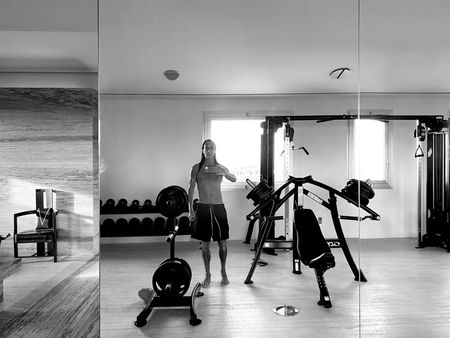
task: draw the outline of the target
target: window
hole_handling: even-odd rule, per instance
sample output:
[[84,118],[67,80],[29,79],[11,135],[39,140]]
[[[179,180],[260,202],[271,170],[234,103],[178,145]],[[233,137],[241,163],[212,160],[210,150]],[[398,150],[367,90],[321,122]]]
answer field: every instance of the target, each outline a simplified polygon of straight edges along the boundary
[[351,143],[350,148],[349,165],[351,178],[358,178],[363,181],[370,179],[376,188],[389,187],[389,158],[390,154],[389,149],[389,122],[369,119],[358,119],[350,122],[350,138]]
[[[262,131],[261,124],[266,119],[263,117],[251,117],[244,114],[237,114],[229,116],[225,116],[222,114],[206,113],[205,118],[205,138],[211,138],[216,144],[218,162],[226,166],[232,173],[236,175],[237,182],[245,183],[246,179],[249,179],[256,183],[260,181],[260,162],[261,148],[260,144]],[[275,180],[280,181],[284,180],[284,162],[280,155],[284,149],[283,130],[281,127],[275,135]],[[225,185],[228,182],[224,181]]]

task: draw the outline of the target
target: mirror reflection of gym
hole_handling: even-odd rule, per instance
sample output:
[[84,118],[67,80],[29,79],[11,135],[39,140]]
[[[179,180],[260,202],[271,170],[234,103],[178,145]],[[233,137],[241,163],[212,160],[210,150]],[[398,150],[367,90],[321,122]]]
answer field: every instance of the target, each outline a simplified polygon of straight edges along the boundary
[[[106,169],[101,176],[101,199],[105,203],[112,199],[123,207],[125,203],[155,211],[158,193],[173,184],[186,189],[190,167],[199,160],[199,146],[205,138],[212,138],[216,142],[218,159],[239,175],[238,183],[222,186],[230,223],[230,236],[227,269],[231,284],[223,288],[217,278],[195,298],[196,313],[202,322],[194,327],[187,309],[152,309],[144,326],[137,328],[132,324],[148,305],[138,294],[143,287],[153,289],[153,277],[171,249],[164,232],[165,219],[156,212],[102,213],[102,231],[108,233],[107,218],[120,225],[101,238],[102,333],[106,335],[195,336],[334,336],[353,337],[377,335],[388,336],[438,336],[450,329],[441,310],[447,308],[448,259],[446,249],[428,240],[424,248],[418,249],[418,219],[426,215],[424,205],[419,208],[417,141],[413,134],[419,124],[425,123],[427,132],[433,133],[425,117],[439,116],[448,119],[448,66],[449,54],[447,41],[449,4],[443,1],[402,1],[398,2],[361,0],[323,3],[299,1],[246,3],[229,1],[220,5],[210,3],[201,7],[133,1],[121,6],[119,1],[101,2],[101,60],[105,74],[101,79],[101,155]],[[335,190],[325,190],[306,182],[302,187],[328,204],[330,191],[341,193],[351,179],[369,184],[374,194],[367,205],[380,219],[365,219],[365,210],[337,196],[339,215],[357,219],[339,219],[358,275],[361,270],[368,282],[357,281],[341,248],[326,240],[337,238],[332,216],[327,208],[307,196],[302,197],[303,208],[315,212],[314,228],[319,229],[334,258],[334,268],[329,254],[317,272],[310,260],[301,267],[301,274],[294,274],[292,243],[279,243],[284,249],[265,248],[255,266],[251,284],[244,283],[254,262],[260,227],[258,219],[250,233],[248,216],[256,206],[246,197],[253,189],[244,181],[251,178],[256,188],[261,180],[260,154],[269,149],[260,146],[262,130],[260,123],[270,116],[313,116],[312,120],[288,121],[295,131],[289,161],[285,161],[284,147],[273,149],[276,179],[268,185],[276,192],[291,176],[298,178],[311,177]],[[386,133],[382,141],[385,152],[380,165],[388,175],[379,179],[358,172],[359,161],[367,156],[375,158],[375,150],[367,151],[354,122],[370,112],[374,115],[413,116],[412,120],[391,120],[386,117],[378,121]],[[198,243],[184,230],[176,235],[176,257],[188,262],[192,275],[188,296],[204,274]],[[284,220],[274,220],[274,239],[284,236],[287,242],[293,238],[294,204],[290,201],[280,207],[275,216]],[[323,276],[330,298],[321,304],[320,271],[328,267]],[[348,68],[338,80],[329,76],[333,69]],[[178,79],[168,80],[163,73],[177,69]],[[239,167],[250,157],[255,164],[250,168]],[[153,231],[151,235],[135,235],[139,228]],[[175,284],[168,278],[156,284],[170,287]],[[339,116],[317,123],[317,116]],[[422,233],[431,233],[432,223],[427,229],[423,218]],[[280,162],[289,166],[277,174]],[[350,121],[340,117],[349,115],[356,117]],[[422,142],[424,160],[428,151]]]

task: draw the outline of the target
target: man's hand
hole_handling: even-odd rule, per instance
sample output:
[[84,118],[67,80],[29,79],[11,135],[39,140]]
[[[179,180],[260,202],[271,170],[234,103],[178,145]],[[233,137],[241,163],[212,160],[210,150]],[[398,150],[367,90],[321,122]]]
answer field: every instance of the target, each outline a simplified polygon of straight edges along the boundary
[[217,175],[220,175],[225,176],[229,174],[229,172],[227,168],[222,165],[218,165],[217,168],[218,168],[217,173]]
[[195,213],[192,209],[189,213],[189,219],[192,223],[194,221],[195,217]]

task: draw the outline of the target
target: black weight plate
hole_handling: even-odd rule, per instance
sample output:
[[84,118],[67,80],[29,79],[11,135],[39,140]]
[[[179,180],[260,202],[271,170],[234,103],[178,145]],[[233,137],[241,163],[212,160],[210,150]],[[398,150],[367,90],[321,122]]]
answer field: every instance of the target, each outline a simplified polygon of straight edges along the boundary
[[[375,196],[375,193],[370,185],[365,182],[356,180],[357,179],[352,179],[347,182],[347,184],[342,190],[343,193],[349,195],[347,196],[356,195],[357,197],[359,191],[362,199],[365,201],[371,199]],[[358,200],[353,197],[351,197],[352,199],[356,200]],[[367,205],[368,203],[369,202],[365,203]]]
[[160,191],[157,197],[156,201],[156,205],[158,209],[161,214],[167,217],[176,217],[180,215],[187,210],[188,201],[188,197],[186,191],[182,187],[176,186],[170,186]]
[[190,280],[192,276],[192,272],[190,267],[188,263],[184,260],[180,258],[174,258],[174,259],[179,261],[182,265],[184,265],[189,273],[190,278]]
[[183,265],[185,266],[189,273],[190,277],[192,277],[192,273],[191,269],[189,265],[185,260],[176,257],[174,258],[168,258],[162,261],[159,265],[160,266],[165,263],[170,261],[174,261],[179,262]]
[[247,195],[246,198],[249,199],[253,200],[255,206],[259,204],[262,200],[269,196],[273,192],[273,188],[268,186],[266,181],[264,180],[263,180],[259,182],[257,186],[252,189]]
[[369,199],[372,199],[375,195],[375,193],[370,185],[365,182],[361,181],[360,184],[360,190],[363,195]]
[[[161,297],[181,297],[188,291],[191,277],[190,268],[178,260],[169,259],[162,263],[160,265],[157,269],[153,275],[152,282],[154,291]],[[170,290],[166,290],[167,285],[171,285]]]

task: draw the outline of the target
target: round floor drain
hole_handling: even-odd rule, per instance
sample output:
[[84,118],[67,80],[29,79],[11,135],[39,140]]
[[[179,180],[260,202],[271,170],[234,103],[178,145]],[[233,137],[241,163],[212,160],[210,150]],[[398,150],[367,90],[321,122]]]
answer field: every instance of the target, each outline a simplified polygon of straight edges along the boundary
[[279,305],[275,307],[274,306],[273,310],[277,315],[284,316],[292,316],[297,315],[299,311],[296,307],[288,305]]

